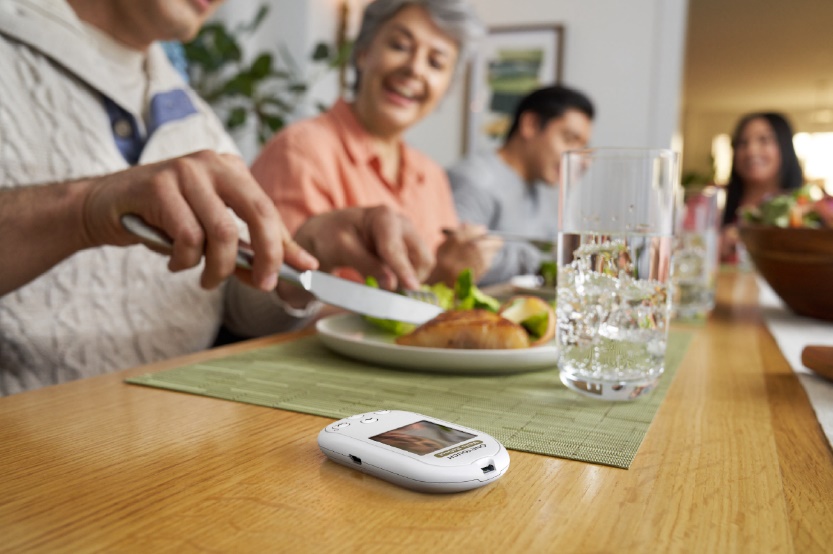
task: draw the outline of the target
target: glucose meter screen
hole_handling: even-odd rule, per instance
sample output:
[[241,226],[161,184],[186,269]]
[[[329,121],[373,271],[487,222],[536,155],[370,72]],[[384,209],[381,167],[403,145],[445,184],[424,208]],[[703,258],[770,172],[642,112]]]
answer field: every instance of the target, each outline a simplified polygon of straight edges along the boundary
[[475,437],[476,435],[424,420],[371,437],[371,439],[408,452],[419,455],[427,454]]

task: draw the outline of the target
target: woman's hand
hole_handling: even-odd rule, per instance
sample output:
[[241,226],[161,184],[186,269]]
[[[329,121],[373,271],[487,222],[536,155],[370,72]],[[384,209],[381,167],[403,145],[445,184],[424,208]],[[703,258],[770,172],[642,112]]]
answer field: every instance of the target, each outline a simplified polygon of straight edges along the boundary
[[328,271],[348,267],[357,271],[362,278],[370,275],[376,278],[382,288],[389,289],[401,288],[417,289],[427,276],[434,263],[434,258],[409,220],[385,205],[368,208],[355,207],[320,214],[307,220],[298,230],[295,236],[296,241],[320,260],[322,270]]

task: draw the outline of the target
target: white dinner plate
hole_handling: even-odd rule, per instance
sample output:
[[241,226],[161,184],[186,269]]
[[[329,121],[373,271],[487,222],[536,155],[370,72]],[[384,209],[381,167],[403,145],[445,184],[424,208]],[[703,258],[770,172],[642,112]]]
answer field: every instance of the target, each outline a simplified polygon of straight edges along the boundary
[[556,368],[558,357],[558,349],[553,342],[545,345],[523,349],[482,350],[430,348],[396,345],[394,341],[394,336],[365,322],[361,317],[355,314],[337,314],[317,321],[316,328],[323,343],[332,350],[347,357],[380,365],[435,372],[476,373],[484,374],[491,373],[497,374],[514,373]]
[[555,299],[556,294],[556,290],[555,286],[547,287],[542,286],[543,278],[537,275],[521,275],[510,278],[510,284],[515,294],[527,294],[537,296],[549,300]]

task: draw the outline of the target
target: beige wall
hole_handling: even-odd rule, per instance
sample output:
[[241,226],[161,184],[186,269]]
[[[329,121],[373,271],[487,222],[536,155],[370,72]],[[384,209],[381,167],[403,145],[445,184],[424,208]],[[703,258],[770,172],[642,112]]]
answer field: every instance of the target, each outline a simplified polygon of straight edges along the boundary
[[725,133],[731,136],[737,123],[744,114],[755,111],[778,111],[786,115],[793,127],[794,133],[807,132],[833,132],[833,126],[822,126],[812,121],[812,111],[805,109],[781,109],[763,105],[750,104],[749,110],[737,111],[710,112],[690,110],[684,110],[682,124],[683,133],[682,166],[683,174],[688,172],[707,173],[711,172],[710,160],[712,139],[717,135]]
[[694,172],[702,174],[712,174],[711,159],[711,145],[713,137],[722,133],[731,134],[739,115],[733,112],[715,113],[703,113],[684,111],[682,123],[683,135],[682,162],[683,174]]

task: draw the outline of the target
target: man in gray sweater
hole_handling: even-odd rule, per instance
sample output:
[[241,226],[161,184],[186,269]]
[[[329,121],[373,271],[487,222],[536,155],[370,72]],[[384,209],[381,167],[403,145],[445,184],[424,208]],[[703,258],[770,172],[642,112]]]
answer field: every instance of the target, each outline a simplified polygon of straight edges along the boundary
[[[582,92],[562,86],[549,86],[535,91],[523,98],[516,109],[513,122],[502,147],[496,151],[476,153],[447,169],[460,221],[482,224],[493,230],[534,237],[555,239],[558,226],[558,191],[561,155],[567,150],[584,148],[589,141],[594,113],[593,104]],[[507,242],[479,283],[483,285],[505,282],[515,275],[534,273],[540,268],[543,253],[530,244]]]

